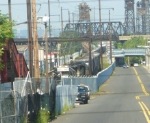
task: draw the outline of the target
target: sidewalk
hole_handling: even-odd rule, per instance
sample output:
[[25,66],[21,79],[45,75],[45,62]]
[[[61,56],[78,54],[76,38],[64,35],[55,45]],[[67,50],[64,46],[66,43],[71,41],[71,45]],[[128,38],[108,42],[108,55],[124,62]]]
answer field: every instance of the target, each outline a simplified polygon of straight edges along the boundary
[[148,69],[148,66],[144,66],[146,65],[142,66],[150,73],[150,65]]

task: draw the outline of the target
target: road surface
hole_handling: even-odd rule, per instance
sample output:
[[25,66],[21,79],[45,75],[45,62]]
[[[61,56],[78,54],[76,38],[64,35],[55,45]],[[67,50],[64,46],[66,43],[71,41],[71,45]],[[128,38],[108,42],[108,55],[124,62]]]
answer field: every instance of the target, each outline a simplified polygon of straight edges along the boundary
[[80,105],[75,108],[72,109],[64,114],[59,116],[56,120],[52,121],[52,123],[150,123],[150,110],[149,112],[150,106],[150,74],[146,68],[142,67],[133,67],[127,68],[117,67],[112,75],[107,82],[104,83],[101,87],[101,95],[89,101],[89,104],[84,104]]

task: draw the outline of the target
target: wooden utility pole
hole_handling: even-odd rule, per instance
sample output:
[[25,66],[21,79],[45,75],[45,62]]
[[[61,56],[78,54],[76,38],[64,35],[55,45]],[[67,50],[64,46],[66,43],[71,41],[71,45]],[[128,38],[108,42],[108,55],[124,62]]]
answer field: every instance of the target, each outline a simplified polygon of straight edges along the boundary
[[100,51],[101,65],[101,70],[103,70],[103,61],[102,48],[102,29],[101,16],[101,0],[99,0],[99,15],[100,29]]
[[[48,0],[48,8],[49,22],[49,38],[51,38],[51,27],[50,14],[50,0]],[[49,51],[50,55],[50,72],[52,69],[52,55],[51,57],[52,53],[52,42],[50,40],[50,47]],[[47,33],[46,31],[45,33]],[[47,25],[46,24],[46,26],[47,26]],[[50,80],[51,80],[51,79],[50,78]]]
[[89,34],[90,32],[89,36],[90,34],[89,45],[89,74],[92,75],[92,61],[91,54],[91,50],[92,36],[91,25],[91,21],[89,16]]
[[61,8],[61,29],[63,33],[63,18],[62,7]]
[[8,8],[9,14],[9,20],[11,23],[12,19],[11,8],[11,0],[8,0],[8,6],[9,10]]
[[[10,62],[11,62],[11,71],[12,71],[12,74],[11,74],[11,88],[13,90],[13,81],[14,81],[13,78],[14,78],[14,72],[13,72],[14,71],[14,66],[13,66],[13,48],[12,48],[12,45],[11,44],[9,48],[10,48],[10,59],[11,61]],[[11,0],[8,0],[9,22],[11,22],[12,21],[12,15],[11,15]],[[11,30],[12,30],[12,27],[11,27]],[[11,25],[12,26],[12,25]]]
[[95,21],[95,6],[94,8],[94,23]]
[[39,69],[39,65],[38,50],[38,40],[37,29],[37,25],[36,10],[36,0],[32,0],[32,9],[33,23],[33,37],[34,51],[34,76],[37,80],[37,82],[38,82],[40,75]]
[[[46,47],[46,67],[47,65],[46,72],[47,72],[46,75],[46,84],[47,88],[46,86],[46,92],[49,93],[49,87],[48,74],[48,58],[47,60],[48,54],[48,45],[47,32],[47,23],[45,23],[45,39],[46,43],[45,41]],[[48,0],[48,8],[49,22],[49,36],[51,39],[51,27],[50,14],[50,0]],[[52,53],[51,55],[52,51],[52,43],[50,39],[50,72],[52,68],[52,55],[51,57]],[[51,77],[50,79],[50,84],[51,82]]]
[[110,62],[112,65],[112,31],[110,21],[110,9],[109,11],[109,34],[110,46]]
[[68,9],[68,15],[69,27],[70,29],[70,11]]
[[73,30],[74,28],[74,13],[72,13],[72,17],[73,25]]
[[32,22],[31,13],[31,0],[26,0],[27,4],[27,18],[28,22],[27,20],[28,26],[28,42],[29,56],[29,64],[30,76],[33,77],[33,47],[32,32],[32,27],[31,20]]
[[89,44],[89,75],[92,75],[92,64],[91,51],[91,47],[92,37],[90,35]]
[[45,22],[45,46],[46,50],[45,48],[46,52],[46,93],[49,93],[49,88],[48,75],[48,67],[49,69],[48,64],[48,43],[47,39],[48,41],[47,36],[47,22]]

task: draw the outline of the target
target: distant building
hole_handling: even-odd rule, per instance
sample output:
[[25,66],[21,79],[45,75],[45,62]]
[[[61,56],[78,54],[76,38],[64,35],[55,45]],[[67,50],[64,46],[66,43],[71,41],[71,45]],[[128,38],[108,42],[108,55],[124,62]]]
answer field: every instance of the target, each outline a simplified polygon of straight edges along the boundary
[[80,4],[79,7],[79,22],[90,22],[90,7],[84,2]]

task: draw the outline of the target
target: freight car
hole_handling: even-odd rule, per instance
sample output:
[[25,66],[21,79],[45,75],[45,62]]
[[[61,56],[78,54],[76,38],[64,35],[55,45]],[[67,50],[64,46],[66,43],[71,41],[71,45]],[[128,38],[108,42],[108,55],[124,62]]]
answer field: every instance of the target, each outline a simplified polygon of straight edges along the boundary
[[[84,56],[85,57],[79,60],[73,61],[70,65],[70,67],[74,69],[76,71],[77,75],[78,76],[89,75],[90,71],[89,73],[89,53],[88,53]],[[91,65],[92,69],[92,75],[96,75],[101,69],[100,60],[100,47],[96,48],[96,49],[91,51],[91,57],[92,67]],[[106,45],[103,45],[102,48],[102,53],[105,53],[106,51]]]
[[[89,54],[87,54],[84,58],[73,62],[70,66],[75,70],[76,70],[78,76],[89,75]],[[101,70],[100,65],[100,54],[96,52],[92,52],[91,54],[92,68],[92,75],[95,75]]]

